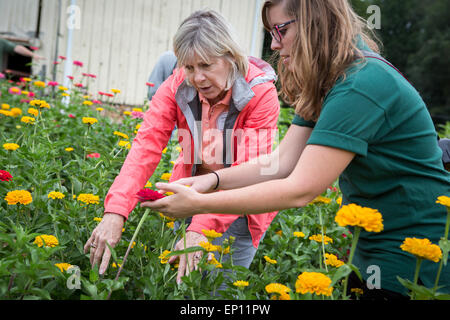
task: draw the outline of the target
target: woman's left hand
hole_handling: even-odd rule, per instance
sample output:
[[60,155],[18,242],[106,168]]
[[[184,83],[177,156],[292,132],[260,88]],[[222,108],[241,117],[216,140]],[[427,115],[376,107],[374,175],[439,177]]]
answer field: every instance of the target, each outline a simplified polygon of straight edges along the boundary
[[201,211],[200,204],[201,194],[191,188],[175,183],[156,183],[155,187],[165,192],[171,192],[175,193],[162,199],[151,202],[142,202],[141,207],[149,208],[162,213],[172,218],[185,218],[190,217],[196,214],[205,213]]

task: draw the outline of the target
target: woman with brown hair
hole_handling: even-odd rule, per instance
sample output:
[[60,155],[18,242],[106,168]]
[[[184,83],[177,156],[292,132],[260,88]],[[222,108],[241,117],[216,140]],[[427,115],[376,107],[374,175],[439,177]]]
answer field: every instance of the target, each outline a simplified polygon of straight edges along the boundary
[[[363,298],[376,299],[406,298],[407,291],[396,278],[413,279],[416,259],[399,248],[406,237],[428,238],[435,244],[444,233],[446,213],[445,207],[435,203],[437,196],[450,195],[450,174],[444,170],[432,120],[420,95],[398,70],[378,54],[378,48],[363,20],[355,14],[347,0],[271,0],[264,3],[262,14],[264,25],[272,36],[271,48],[279,53],[279,74],[282,97],[295,108],[296,115],[291,126],[276,151],[252,163],[246,163],[236,167],[219,170],[212,174],[180,180],[171,184],[156,184],[158,188],[176,193],[174,195],[152,203],[142,204],[174,217],[185,217],[203,212],[256,214],[269,211],[305,206],[338,179],[343,195],[343,204],[353,203],[379,210],[383,216],[384,230],[378,233],[361,232],[353,263],[361,270],[363,280],[367,281],[369,267],[378,266],[381,273],[381,290],[364,290]],[[433,287],[439,264],[423,261],[419,279],[426,287]],[[441,292],[450,292],[450,268],[448,264],[440,277]],[[268,166],[279,168],[270,172],[263,170]],[[221,192],[211,192],[217,184]]]

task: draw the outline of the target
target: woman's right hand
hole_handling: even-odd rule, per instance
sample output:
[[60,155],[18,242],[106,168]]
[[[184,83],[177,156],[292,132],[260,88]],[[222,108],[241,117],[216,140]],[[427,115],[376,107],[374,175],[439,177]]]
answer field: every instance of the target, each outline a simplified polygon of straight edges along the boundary
[[87,241],[84,247],[84,251],[86,254],[90,250],[90,262],[92,267],[97,264],[99,267],[99,274],[103,274],[106,270],[109,264],[111,253],[106,243],[108,243],[113,249],[120,240],[125,219],[123,216],[113,213],[105,213],[100,223],[93,231],[91,236]]
[[198,176],[183,178],[173,182],[172,183],[176,184],[180,184],[186,186],[188,186],[192,188],[196,191],[200,193],[206,193],[214,191],[215,186],[217,185],[218,179],[214,173],[211,173],[207,174]]

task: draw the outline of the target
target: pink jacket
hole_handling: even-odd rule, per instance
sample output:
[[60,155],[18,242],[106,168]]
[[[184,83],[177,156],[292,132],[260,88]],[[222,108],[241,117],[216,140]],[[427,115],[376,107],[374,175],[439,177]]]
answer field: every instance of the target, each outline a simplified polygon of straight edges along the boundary
[[[176,70],[161,86],[151,100],[149,109],[145,114],[144,120],[133,142],[126,159],[119,173],[105,198],[104,211],[119,214],[127,218],[138,202],[135,195],[143,187],[154,172],[161,159],[162,151],[167,145],[176,123],[178,130],[178,140],[182,150],[174,166],[170,181],[175,181],[181,178],[195,175],[198,165],[202,162],[199,158],[201,145],[201,105],[199,101],[197,91],[186,83],[183,68]],[[246,77],[239,76],[232,88],[232,97],[227,118],[224,122],[223,135],[224,142],[223,163],[225,167],[245,162],[264,153],[270,153],[277,128],[277,121],[280,109],[277,92],[273,83],[276,76],[269,64],[257,58],[249,57],[249,70]],[[202,229],[215,230],[222,233],[239,217],[238,215],[205,214],[194,216],[188,230],[200,233]],[[278,212],[271,212],[257,215],[248,215],[248,224],[254,247],[258,247],[259,241]]]

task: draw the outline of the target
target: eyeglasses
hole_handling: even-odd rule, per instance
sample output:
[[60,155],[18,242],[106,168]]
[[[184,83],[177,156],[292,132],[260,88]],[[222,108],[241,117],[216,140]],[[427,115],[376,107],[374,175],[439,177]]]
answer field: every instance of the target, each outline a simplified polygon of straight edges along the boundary
[[286,30],[281,30],[284,28],[288,25],[298,20],[294,19],[287,22],[281,24],[275,25],[273,29],[270,32],[271,36],[278,42],[282,42],[281,41],[285,32],[281,32]]

